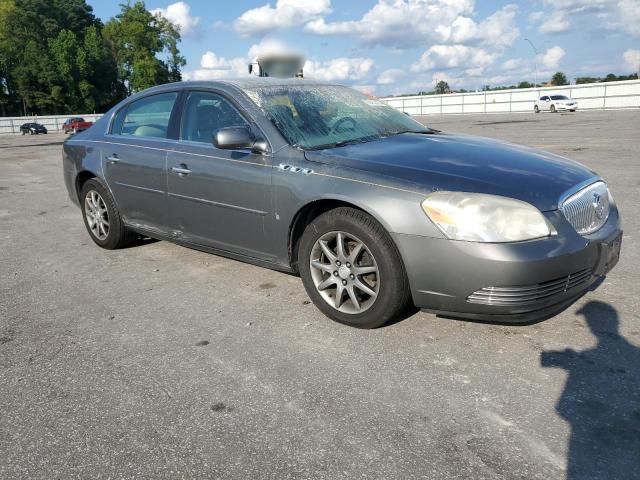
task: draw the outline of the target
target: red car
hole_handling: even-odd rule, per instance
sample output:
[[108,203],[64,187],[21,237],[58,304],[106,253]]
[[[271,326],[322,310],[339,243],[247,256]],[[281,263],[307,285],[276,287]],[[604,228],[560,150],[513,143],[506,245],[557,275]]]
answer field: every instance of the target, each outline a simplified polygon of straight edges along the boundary
[[70,132],[77,133],[87,129],[93,125],[93,122],[86,122],[83,118],[79,117],[73,117],[75,118],[70,118],[64,122],[63,127],[62,127],[65,134]]

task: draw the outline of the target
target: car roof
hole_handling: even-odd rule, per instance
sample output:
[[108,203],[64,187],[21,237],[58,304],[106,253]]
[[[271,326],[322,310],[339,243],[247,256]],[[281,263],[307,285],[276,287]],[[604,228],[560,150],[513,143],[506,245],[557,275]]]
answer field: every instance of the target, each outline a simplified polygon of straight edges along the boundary
[[183,88],[207,88],[216,87],[224,89],[229,89],[229,87],[239,90],[246,90],[256,88],[274,86],[307,86],[330,85],[338,85],[333,83],[295,78],[248,77],[246,78],[229,79],[206,81],[185,81],[159,85],[139,92],[135,96],[175,89],[176,87]]

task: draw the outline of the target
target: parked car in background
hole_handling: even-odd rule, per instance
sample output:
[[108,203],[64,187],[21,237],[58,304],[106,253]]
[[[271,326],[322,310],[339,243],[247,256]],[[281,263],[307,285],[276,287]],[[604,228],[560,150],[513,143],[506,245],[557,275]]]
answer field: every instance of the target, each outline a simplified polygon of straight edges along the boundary
[[94,122],[89,122],[84,120],[84,118],[78,117],[73,117],[75,118],[70,118],[65,121],[63,125],[63,130],[65,134],[70,132],[77,133],[85,130],[92,126]]
[[34,122],[26,123],[20,126],[20,132],[24,135],[28,134],[32,135],[43,134],[47,134],[48,132],[45,126]]
[[[89,236],[100,248],[120,248],[140,234],[300,275],[309,296],[321,312],[334,320],[360,328],[375,328],[402,314],[408,304],[449,316],[507,321],[526,321],[548,316],[566,308],[616,265],[619,257],[622,234],[617,207],[604,180],[591,169],[557,155],[486,138],[450,134],[430,129],[382,102],[342,86],[298,79],[257,78],[209,82],[183,82],[155,87],[123,100],[90,129],[64,141],[62,169],[69,196],[79,207]],[[229,280],[229,288],[244,288]]]
[[553,113],[561,111],[568,111],[575,112],[578,107],[578,102],[564,95],[544,95],[535,103],[534,108],[535,113],[539,113],[541,111],[549,111]]

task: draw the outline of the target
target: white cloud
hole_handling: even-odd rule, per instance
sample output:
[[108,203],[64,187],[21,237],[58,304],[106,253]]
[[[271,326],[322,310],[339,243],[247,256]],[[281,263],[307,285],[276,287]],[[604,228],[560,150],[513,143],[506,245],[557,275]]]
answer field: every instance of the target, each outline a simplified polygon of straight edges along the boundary
[[514,58],[515,59],[510,59],[502,63],[501,68],[502,70],[510,72],[521,71],[530,68],[534,68],[528,64],[531,63],[533,66],[533,62],[527,62],[526,60]]
[[518,8],[514,5],[507,5],[496,12],[480,23],[478,28],[477,39],[486,45],[506,47],[512,45],[519,35],[519,31],[515,25],[515,18]]
[[628,49],[623,54],[623,58],[628,69],[632,72],[640,72],[640,50]]
[[184,36],[188,36],[193,35],[197,32],[197,28],[199,24],[200,18],[190,15],[190,7],[186,2],[181,1],[168,5],[167,9],[159,8],[150,11],[152,14],[161,16],[167,19],[179,27],[180,33]]
[[519,36],[514,21],[517,6],[507,5],[479,23],[471,18],[474,4],[473,0],[379,0],[374,6],[358,20],[332,22],[328,22],[322,17],[307,23],[306,30],[319,35],[349,35],[358,37],[364,44],[385,46],[403,49],[415,47],[425,42],[454,43],[463,43],[470,42],[491,44],[495,46],[508,46]]
[[273,8],[270,3],[246,11],[234,21],[233,25],[235,30],[242,35],[263,35],[278,29],[287,28],[303,24],[331,12],[331,4],[330,0],[278,0]]
[[578,27],[587,19],[591,18],[597,27],[617,32],[622,31],[635,36],[640,36],[640,2],[636,0],[542,0],[546,10],[542,16],[539,11],[532,13],[529,17],[529,21],[535,24],[540,23],[539,28],[542,33],[554,33],[565,32]]
[[557,13],[559,14],[552,15],[546,20],[541,24],[539,30],[543,33],[559,33],[566,32],[570,30],[571,26],[565,15],[561,13]]
[[248,58],[254,59],[260,56],[269,55],[301,55],[301,53],[295,48],[277,39],[269,38],[262,39],[258,44],[252,45],[248,53]]
[[478,75],[482,74],[483,69],[493,63],[497,57],[497,54],[489,52],[481,48],[462,45],[442,45],[438,44],[430,47],[410,69],[415,72],[428,71],[435,69],[451,69],[458,68],[463,69],[470,75]]
[[538,60],[542,66],[548,69],[553,69],[558,68],[560,62],[565,55],[565,50],[558,46],[555,46],[548,49],[542,54],[538,55]]
[[376,83],[380,85],[388,85],[397,83],[398,81],[406,75],[406,71],[402,69],[397,68],[393,68],[383,71],[378,77]]
[[[288,54],[297,53],[296,49],[280,41],[272,39],[265,39],[260,42],[251,46],[248,51],[246,57],[224,58],[212,51],[208,51],[202,55],[199,69],[184,72],[182,77],[186,80],[213,80],[243,77],[248,76],[248,64],[253,61],[259,56],[267,54]],[[369,58],[336,58],[331,60],[321,61],[306,61],[304,68],[304,77],[326,81],[355,81],[364,79],[372,70],[374,66],[373,60]]]
[[530,23],[536,23],[543,19],[545,16],[545,12],[543,11],[535,11],[530,14],[528,18]]
[[256,57],[266,54],[292,54],[297,52],[294,48],[276,39],[263,39],[258,43],[251,46],[248,51],[246,57],[223,58],[211,50],[202,55],[199,69],[184,72],[182,77],[186,80],[214,80],[239,77],[248,76],[248,63],[255,61]]
[[618,9],[620,13],[620,22],[624,31],[634,36],[640,36],[640,2],[637,0],[621,0],[618,4]]
[[200,64],[200,68],[195,70],[183,72],[183,80],[215,80],[240,77],[248,75],[248,59],[243,57],[236,57],[228,59],[219,56],[215,53],[211,51],[207,51],[201,58]]
[[313,61],[309,60],[305,63],[304,70],[303,69],[305,78],[315,79],[325,81],[333,81],[360,80],[367,76],[374,66],[373,60],[369,58],[337,58],[326,61]]

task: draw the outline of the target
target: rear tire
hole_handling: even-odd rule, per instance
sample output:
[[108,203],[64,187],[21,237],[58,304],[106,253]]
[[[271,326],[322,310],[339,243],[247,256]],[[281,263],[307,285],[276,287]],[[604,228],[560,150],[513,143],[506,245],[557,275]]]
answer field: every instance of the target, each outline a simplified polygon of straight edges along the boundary
[[91,239],[99,246],[108,250],[121,248],[131,243],[133,236],[125,227],[113,198],[108,189],[103,186],[101,182],[94,178],[87,181],[83,186],[80,193],[80,198],[83,220]]
[[554,105],[551,105],[550,108],[551,113],[556,113],[556,109]]
[[402,313],[407,307],[410,297],[409,285],[402,259],[391,237],[377,221],[362,211],[346,207],[341,207],[320,215],[307,226],[300,241],[298,263],[301,277],[307,293],[316,306],[328,317],[336,321],[353,327],[370,329],[382,326]]

